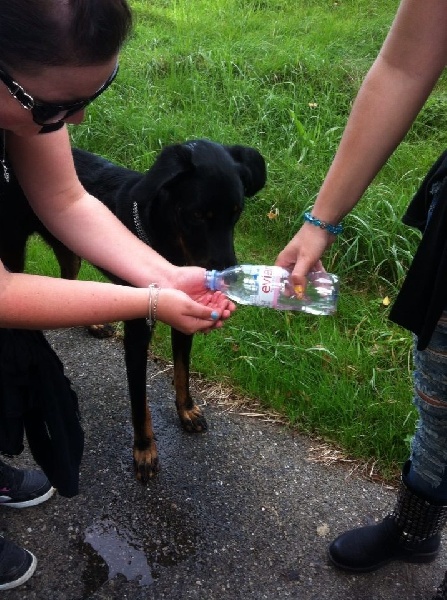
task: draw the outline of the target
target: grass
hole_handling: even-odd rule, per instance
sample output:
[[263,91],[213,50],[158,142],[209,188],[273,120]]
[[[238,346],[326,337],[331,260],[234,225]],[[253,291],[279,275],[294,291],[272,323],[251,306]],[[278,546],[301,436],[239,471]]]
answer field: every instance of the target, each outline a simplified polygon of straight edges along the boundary
[[[135,169],[146,170],[164,144],[203,136],[224,143],[240,143],[258,147],[268,162],[268,186],[249,202],[237,228],[236,246],[240,262],[270,264],[301,223],[301,216],[312,204],[337,146],[356,91],[382,43],[394,15],[396,4],[381,0],[320,0],[191,0],[158,1],[131,0],[136,19],[135,33],[123,52],[119,80],[89,110],[85,123],[71,130],[73,143]],[[221,332],[195,338],[192,368],[211,381],[220,381],[282,415],[294,426],[338,445],[351,457],[376,461],[377,469],[386,476],[396,472],[408,454],[408,440],[414,430],[416,415],[411,402],[411,335],[389,322],[384,297],[395,298],[417,244],[418,235],[401,224],[400,217],[428,167],[446,145],[447,87],[443,78],[407,137],[374,182],[359,205],[346,220],[346,231],[325,257],[325,268],[338,274],[342,282],[339,310],[335,317],[317,317],[241,307]],[[30,270],[54,272],[54,265],[40,243],[30,244]],[[169,358],[168,327],[157,328],[154,352]],[[82,276],[96,278],[96,270],[84,268]],[[278,209],[277,219],[267,218],[272,208]]]

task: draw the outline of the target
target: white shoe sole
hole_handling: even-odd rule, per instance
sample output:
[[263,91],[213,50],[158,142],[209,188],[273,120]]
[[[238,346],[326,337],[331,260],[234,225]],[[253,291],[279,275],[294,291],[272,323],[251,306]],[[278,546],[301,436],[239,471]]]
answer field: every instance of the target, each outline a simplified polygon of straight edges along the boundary
[[38,505],[44,502],[50,498],[56,490],[52,487],[43,495],[31,500],[19,502],[14,502],[2,501],[0,496],[0,507],[4,506],[5,507],[19,508],[20,509]]
[[12,582],[7,583],[3,584],[0,584],[0,590],[12,589],[21,585],[30,579],[34,573],[36,569],[37,564],[37,560],[35,556],[30,552],[26,550],[27,553],[31,555],[32,559],[32,562],[28,570],[18,579]]

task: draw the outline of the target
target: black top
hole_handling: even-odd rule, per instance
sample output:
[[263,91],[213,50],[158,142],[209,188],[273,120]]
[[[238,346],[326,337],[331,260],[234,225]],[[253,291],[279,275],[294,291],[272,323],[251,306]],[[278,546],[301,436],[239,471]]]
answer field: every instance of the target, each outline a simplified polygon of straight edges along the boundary
[[[34,459],[60,494],[67,497],[77,495],[79,485],[79,468],[83,452],[84,436],[81,425],[77,396],[64,372],[63,365],[41,331],[34,331],[22,329],[0,328],[0,453],[15,455],[22,453],[25,432]],[[5,157],[2,130],[0,131],[0,202],[14,202],[17,186],[8,180],[12,173]],[[3,211],[3,218],[7,218],[8,212]],[[14,229],[15,223],[5,224]]]
[[413,332],[418,338],[417,348],[422,351],[428,344],[438,321],[447,303],[447,151],[441,155],[428,172],[421,185],[408,207],[403,219],[404,223],[420,230],[423,235],[403,284],[390,313],[390,320]]

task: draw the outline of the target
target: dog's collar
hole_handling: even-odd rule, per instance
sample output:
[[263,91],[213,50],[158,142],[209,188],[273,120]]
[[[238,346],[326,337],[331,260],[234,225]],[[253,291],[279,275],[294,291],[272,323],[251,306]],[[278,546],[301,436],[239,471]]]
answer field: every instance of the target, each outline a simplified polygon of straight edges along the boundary
[[141,220],[139,213],[138,206],[136,200],[133,203],[132,211],[133,215],[133,219],[136,231],[138,238],[146,244],[150,245],[149,240],[143,228]]

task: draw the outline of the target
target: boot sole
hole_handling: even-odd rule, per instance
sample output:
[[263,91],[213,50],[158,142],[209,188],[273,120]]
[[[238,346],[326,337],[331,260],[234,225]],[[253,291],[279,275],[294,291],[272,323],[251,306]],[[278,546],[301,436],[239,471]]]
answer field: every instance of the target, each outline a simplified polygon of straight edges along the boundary
[[433,562],[439,554],[439,549],[434,552],[421,554],[423,553],[396,556],[376,564],[370,566],[360,567],[353,567],[339,563],[331,556],[330,552],[328,552],[329,561],[338,568],[345,571],[359,573],[366,573],[375,571],[388,564],[394,561],[399,562],[404,562],[408,563],[421,564]]

